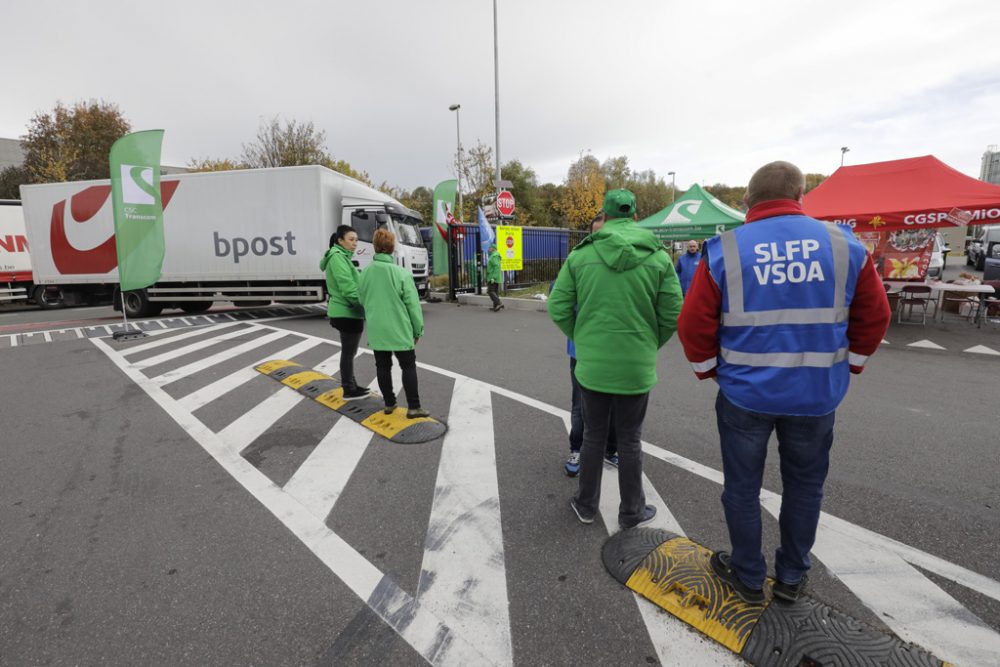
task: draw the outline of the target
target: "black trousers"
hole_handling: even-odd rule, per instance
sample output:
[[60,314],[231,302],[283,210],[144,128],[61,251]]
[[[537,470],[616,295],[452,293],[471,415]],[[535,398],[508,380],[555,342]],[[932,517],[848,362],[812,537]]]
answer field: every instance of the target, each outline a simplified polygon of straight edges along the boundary
[[364,320],[353,318],[330,318],[330,325],[339,331],[342,347],[340,359],[340,377],[342,386],[346,390],[352,390],[357,388],[357,383],[354,374],[354,359],[358,350],[364,326]]
[[392,407],[396,405],[396,396],[391,373],[393,353],[395,354],[401,368],[403,386],[406,396],[408,408],[417,409],[421,407],[418,391],[418,384],[415,355],[415,349],[406,351],[374,351],[379,389],[383,396],[386,406]]
[[499,286],[498,282],[489,282],[487,292],[492,301],[494,309],[501,304],[501,301],[498,294]]
[[612,415],[618,440],[617,446],[619,458],[618,475],[620,496],[619,523],[625,526],[634,526],[641,520],[645,506],[645,498],[642,484],[642,465],[641,432],[648,402],[648,394],[632,395],[618,395],[592,391],[582,387],[583,413],[585,424],[581,454],[581,466],[576,503],[589,515],[597,514],[599,507],[603,461]]

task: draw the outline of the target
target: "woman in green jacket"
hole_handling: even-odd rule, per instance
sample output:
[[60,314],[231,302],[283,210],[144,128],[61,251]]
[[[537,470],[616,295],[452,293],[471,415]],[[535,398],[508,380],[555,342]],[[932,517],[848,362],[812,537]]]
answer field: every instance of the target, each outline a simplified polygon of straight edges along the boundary
[[342,348],[340,359],[340,375],[345,400],[364,398],[371,393],[367,388],[358,386],[354,374],[354,363],[364,326],[364,311],[358,298],[359,272],[351,260],[358,241],[357,232],[350,226],[340,225],[330,240],[330,247],[320,262],[320,268],[325,271],[327,288],[329,296],[328,311],[331,326],[339,331]]
[[395,248],[395,236],[387,230],[377,229],[373,238],[373,245],[376,253],[371,264],[362,273],[359,284],[360,299],[368,319],[368,342],[375,355],[378,384],[385,401],[385,414],[392,414],[396,407],[396,395],[393,385],[391,371],[393,353],[401,366],[403,383],[408,405],[407,418],[411,419],[430,416],[420,404],[414,347],[425,331],[418,295],[412,275],[405,269],[395,264],[392,255]]

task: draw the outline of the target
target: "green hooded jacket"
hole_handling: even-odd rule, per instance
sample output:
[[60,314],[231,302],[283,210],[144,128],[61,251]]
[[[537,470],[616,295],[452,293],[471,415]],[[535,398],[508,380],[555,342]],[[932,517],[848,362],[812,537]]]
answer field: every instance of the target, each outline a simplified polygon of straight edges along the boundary
[[359,272],[352,262],[353,253],[336,243],[326,253],[320,262],[320,269],[325,271],[327,288],[329,297],[327,314],[329,318],[345,318],[364,319],[364,312],[361,306],[358,292]]
[[491,247],[489,253],[486,271],[486,282],[489,283],[493,282],[498,283],[502,282],[501,265],[501,258],[498,251],[495,247]]
[[415,339],[422,337],[424,332],[424,323],[418,295],[412,274],[405,269],[395,264],[391,255],[379,253],[374,256],[372,263],[362,272],[359,287],[360,298],[365,310],[369,347],[376,351],[404,351],[414,349]]
[[611,394],[636,395],[648,392],[656,383],[656,353],[674,334],[682,302],[680,285],[669,255],[652,233],[636,226],[631,219],[613,219],[607,221],[601,230],[587,237],[572,251],[561,269],[548,301],[548,311],[552,320],[576,345],[576,378],[586,389]]

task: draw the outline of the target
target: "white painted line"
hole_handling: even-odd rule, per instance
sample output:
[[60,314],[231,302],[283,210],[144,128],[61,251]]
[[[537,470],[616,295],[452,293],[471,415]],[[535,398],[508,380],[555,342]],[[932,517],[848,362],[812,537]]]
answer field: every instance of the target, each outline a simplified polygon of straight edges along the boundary
[[189,318],[183,318],[183,317],[178,319],[188,326],[193,326],[193,324]]
[[154,382],[160,387],[236,357],[286,336],[280,332],[271,332],[262,336],[228,349],[223,350],[207,358],[196,360],[185,366],[167,372],[155,378]]
[[77,328],[73,330],[76,332],[78,339],[80,338],[84,338],[85,337],[81,329]]
[[[140,369],[148,368],[201,350],[234,338],[254,333],[253,329],[248,327],[236,329],[220,335],[204,339],[136,362],[132,362],[133,367]],[[167,342],[177,341],[179,337],[171,337]],[[204,329],[198,332],[203,333]]]
[[324,521],[334,507],[374,435],[372,431],[342,415],[285,485],[284,490],[296,499],[320,520]]
[[[691,632],[687,625],[672,615],[666,614],[658,607],[638,594],[632,594],[661,665],[688,665],[707,664],[738,667],[746,663],[719,644],[695,632]],[[613,535],[620,530],[618,524],[618,508],[620,497],[617,469],[605,463],[602,473],[600,511],[603,522],[609,535]],[[653,528],[659,528],[681,536],[686,534],[646,475],[643,474],[643,485],[647,503],[657,507],[657,515],[647,526]],[[571,426],[568,413],[564,422],[568,434]]]
[[229,319],[235,321],[239,321],[234,316],[228,313],[223,313],[222,316],[229,318]]
[[[953,598],[899,556],[856,537],[849,532],[841,532],[822,521],[812,551],[828,569],[851,589],[853,593],[901,638],[924,647],[940,658],[960,665],[993,665],[1000,654],[1000,636]],[[762,504],[776,519],[780,512],[780,497],[772,493],[762,495]]]
[[133,368],[104,341],[95,339],[95,343],[124,374],[137,384],[259,502],[281,521],[324,564],[430,664],[444,667],[491,664],[489,660],[426,608],[417,602],[357,551],[236,452],[229,448],[219,437],[141,373]]
[[491,394],[487,385],[465,377],[455,382],[449,414],[449,429],[443,441],[433,503],[430,515],[417,597],[421,605],[433,611],[466,640],[479,648],[495,665],[512,665],[513,658],[494,440]]
[[99,328],[103,328],[108,335],[112,335],[113,333],[112,329],[109,326],[105,325]]
[[236,452],[240,452],[248,446],[301,401],[305,396],[282,385],[278,385],[278,390],[235,420],[218,433],[219,439]]
[[9,336],[11,343],[11,347],[15,347],[18,346],[18,334],[14,334]]
[[1000,352],[997,351],[983,345],[976,345],[963,351],[969,353],[991,355],[996,356],[1000,356]]
[[888,340],[884,339],[882,339],[881,344],[884,344],[887,345],[891,343]]
[[945,350],[947,349],[927,339],[926,339],[911,343],[906,346],[911,347],[923,349]]
[[161,328],[162,329],[166,329],[168,328],[166,324],[163,320],[157,320],[156,322]]
[[46,342],[52,342],[51,336],[50,332],[46,331],[44,332],[43,333],[43,337]]
[[[928,553],[924,552],[823,512],[821,520],[821,528],[835,523],[840,530],[850,532],[863,542],[880,547],[897,554],[908,562],[930,571],[984,595],[1000,601],[1000,583],[994,580]],[[653,444],[643,441],[643,453],[722,486],[724,480],[722,472]],[[482,383],[493,393],[507,397],[525,405],[556,416],[568,424],[570,414],[567,410],[553,406],[533,398],[499,386]],[[418,367],[458,380],[466,377],[449,370],[419,362]],[[337,345],[334,341],[306,334],[298,334],[306,338]],[[765,489],[761,493],[762,499],[779,496]],[[270,328],[265,325],[255,325]]]
[[243,369],[220,379],[184,397],[178,401],[180,407],[193,412],[251,380],[262,375],[253,368],[270,360],[281,359],[291,360],[296,356],[305,352],[320,344],[317,340],[304,340],[266,357],[259,359]]
[[212,332],[218,331],[236,325],[232,323],[225,323],[187,331],[173,336],[158,339],[152,342],[148,342],[121,350],[120,354],[126,356],[147,351],[153,349],[170,344],[176,341],[182,340]]

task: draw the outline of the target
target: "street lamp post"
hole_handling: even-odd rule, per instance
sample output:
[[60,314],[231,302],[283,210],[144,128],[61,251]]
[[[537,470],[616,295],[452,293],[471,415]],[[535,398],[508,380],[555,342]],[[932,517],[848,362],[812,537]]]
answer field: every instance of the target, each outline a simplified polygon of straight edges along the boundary
[[846,153],[850,151],[849,147],[843,146],[845,147],[841,147],[841,162],[840,166],[842,167],[844,163],[844,157]]
[[500,137],[500,111],[499,88],[498,40],[497,0],[493,0],[494,43],[495,94],[495,125],[496,143],[495,147],[496,169],[496,173],[495,177],[497,181],[501,180]]
[[667,173],[671,177],[672,181],[671,186],[671,196],[670,203],[673,204],[675,197],[675,172],[671,171]]
[[458,186],[457,190],[458,196],[458,214],[457,218],[460,222],[463,217],[462,182],[462,151],[460,137],[460,104],[453,104],[449,106],[449,110],[456,113],[457,158],[457,168]]

